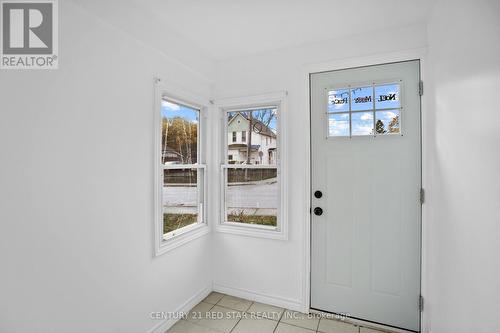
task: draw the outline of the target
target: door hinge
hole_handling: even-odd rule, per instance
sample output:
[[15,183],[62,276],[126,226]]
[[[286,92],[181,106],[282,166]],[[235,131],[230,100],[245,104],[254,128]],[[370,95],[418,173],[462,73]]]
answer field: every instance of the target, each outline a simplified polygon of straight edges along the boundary
[[420,312],[423,312],[424,308],[424,299],[422,295],[420,295],[419,298],[419,308]]
[[422,96],[424,92],[424,86],[423,81],[420,80],[419,83],[419,95]]
[[420,203],[423,204],[424,204],[425,200],[425,191],[422,187],[420,190]]

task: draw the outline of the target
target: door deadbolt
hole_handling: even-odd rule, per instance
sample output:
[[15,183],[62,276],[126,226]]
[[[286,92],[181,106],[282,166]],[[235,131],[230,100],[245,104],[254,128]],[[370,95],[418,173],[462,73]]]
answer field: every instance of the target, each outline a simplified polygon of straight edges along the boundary
[[321,216],[323,213],[323,209],[319,207],[315,207],[314,210],[314,214],[318,216]]
[[322,192],[318,190],[314,192],[314,193],[315,198],[319,198],[318,199],[322,197]]

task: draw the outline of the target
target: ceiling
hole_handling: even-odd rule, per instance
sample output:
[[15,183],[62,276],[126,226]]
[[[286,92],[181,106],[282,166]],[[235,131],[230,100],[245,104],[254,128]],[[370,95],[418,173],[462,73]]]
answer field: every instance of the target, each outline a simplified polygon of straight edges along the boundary
[[425,21],[435,0],[308,0],[121,0],[75,0],[81,5],[95,10],[100,15],[114,16],[114,21],[126,26],[131,20],[137,24],[138,19],[143,17],[143,22],[137,25],[147,33],[147,28],[173,32],[179,37],[195,45],[197,50],[213,60],[222,60],[234,57],[266,52],[292,46],[366,33],[368,38],[379,38],[386,41],[387,36],[373,36],[372,33],[378,30],[403,26]]

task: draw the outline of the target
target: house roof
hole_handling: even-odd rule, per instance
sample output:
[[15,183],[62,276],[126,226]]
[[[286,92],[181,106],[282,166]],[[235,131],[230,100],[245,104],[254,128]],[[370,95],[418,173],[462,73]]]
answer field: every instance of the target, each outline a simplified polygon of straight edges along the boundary
[[[252,117],[253,128],[253,132],[259,134],[267,136],[272,138],[276,138],[276,134],[273,132],[271,128],[261,121],[257,119],[253,118]],[[249,120],[243,113],[239,112],[238,111],[237,115],[232,117],[228,123],[228,126],[238,115],[240,116],[246,120],[249,121]]]

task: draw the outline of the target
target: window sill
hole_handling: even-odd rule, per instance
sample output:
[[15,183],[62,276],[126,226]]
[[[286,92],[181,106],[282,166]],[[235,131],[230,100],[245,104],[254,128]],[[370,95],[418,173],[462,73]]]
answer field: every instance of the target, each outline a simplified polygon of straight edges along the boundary
[[251,225],[241,225],[240,223],[228,222],[223,222],[216,227],[217,232],[246,236],[260,238],[264,238],[280,240],[288,240],[288,233],[284,230],[277,230],[271,227]]
[[170,251],[202,236],[210,232],[210,228],[204,223],[194,226],[189,229],[174,236],[169,236],[167,239],[163,238],[162,239],[160,246],[156,249],[155,254],[157,256],[161,255]]

